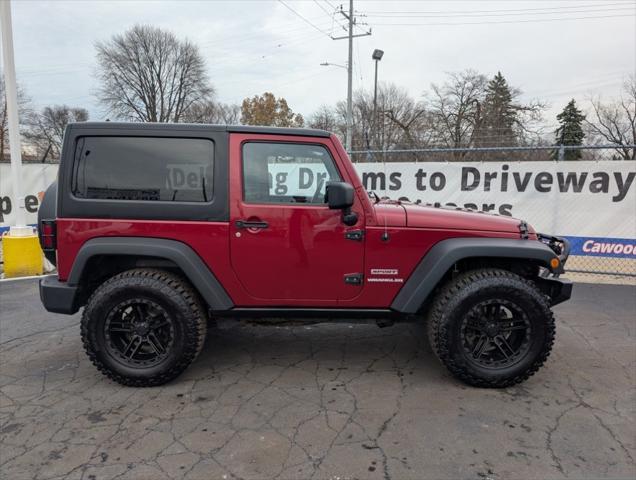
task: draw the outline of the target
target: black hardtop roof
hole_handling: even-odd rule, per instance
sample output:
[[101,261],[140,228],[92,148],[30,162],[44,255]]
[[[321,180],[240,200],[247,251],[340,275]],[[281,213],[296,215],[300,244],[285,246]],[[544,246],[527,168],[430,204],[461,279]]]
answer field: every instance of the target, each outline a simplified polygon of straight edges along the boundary
[[294,128],[259,126],[244,126],[222,125],[195,124],[187,123],[158,123],[124,122],[92,122],[87,122],[69,123],[69,127],[76,129],[124,129],[128,128],[136,130],[169,130],[173,131],[178,130],[191,130],[223,131],[235,133],[245,133],[266,134],[289,135],[316,137],[329,137],[330,133],[324,130],[304,128]]

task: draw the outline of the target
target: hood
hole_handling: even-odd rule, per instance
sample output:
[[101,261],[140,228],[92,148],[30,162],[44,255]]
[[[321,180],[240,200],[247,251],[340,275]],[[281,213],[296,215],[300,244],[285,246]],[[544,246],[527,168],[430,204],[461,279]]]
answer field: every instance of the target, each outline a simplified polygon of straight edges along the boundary
[[408,227],[453,230],[466,230],[519,233],[521,220],[515,218],[480,212],[475,212],[467,210],[441,207],[424,206],[415,204],[391,202],[381,202],[374,205],[379,223],[391,226],[404,226]]
[[406,222],[408,227],[466,230],[474,230],[500,232],[510,232],[519,233],[520,220],[515,218],[480,212],[475,212],[467,210],[439,207],[423,206],[412,204],[403,205],[406,212]]

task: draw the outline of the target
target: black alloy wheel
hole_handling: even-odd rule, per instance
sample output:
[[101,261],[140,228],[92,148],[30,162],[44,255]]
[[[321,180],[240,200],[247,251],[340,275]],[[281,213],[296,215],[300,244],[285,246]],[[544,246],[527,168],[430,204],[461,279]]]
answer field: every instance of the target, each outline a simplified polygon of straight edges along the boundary
[[175,320],[159,303],[149,299],[139,298],[134,298],[125,301],[115,306],[108,315],[105,322],[105,333],[107,351],[126,365],[131,367],[142,366],[146,367],[156,365],[167,357],[175,341]]
[[483,367],[498,368],[505,368],[513,365],[529,351],[531,332],[531,325],[526,314],[515,304],[507,300],[501,299],[492,299],[478,303],[471,308],[463,320],[461,328],[464,350],[475,363]]

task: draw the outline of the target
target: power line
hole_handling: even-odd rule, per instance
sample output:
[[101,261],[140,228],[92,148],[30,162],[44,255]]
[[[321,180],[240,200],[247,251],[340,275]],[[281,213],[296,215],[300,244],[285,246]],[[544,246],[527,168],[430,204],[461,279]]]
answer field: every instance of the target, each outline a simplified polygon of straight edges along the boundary
[[[356,49],[356,53],[358,62],[357,68],[360,79],[360,87],[358,88],[363,88],[364,86],[363,72],[362,65],[360,58],[360,49],[359,47]],[[355,67],[355,62],[354,65]]]
[[339,22],[336,17],[337,8],[333,8],[335,9],[331,13],[321,5],[318,1],[319,0],[313,0],[321,9],[324,12],[331,17],[332,22],[331,25],[331,34],[333,34],[334,26],[334,25],[338,25],[340,27],[344,30],[346,30],[346,27],[340,23]]
[[[275,34],[283,35],[295,33],[302,33],[306,30],[305,26],[299,26],[295,21],[292,23],[288,23],[286,29],[284,25],[277,25],[268,28],[275,30],[271,31],[262,31],[249,35],[245,35],[245,33],[241,33],[234,35],[224,35],[223,37],[216,40],[203,41],[198,43],[199,46],[204,45],[208,45],[221,42],[225,43],[229,40],[231,40],[233,44],[238,43],[244,43],[259,42],[262,37]],[[323,19],[323,22],[315,22],[319,28],[329,24],[329,21]],[[295,26],[290,29],[289,26],[293,24]],[[284,28],[281,31],[280,28]]]
[[623,84],[623,80],[613,80],[615,81],[610,81],[585,87],[569,89],[565,89],[560,91],[555,91],[550,93],[538,94],[542,98],[553,98],[555,99],[575,96],[576,94],[580,94],[593,93],[594,90],[610,87],[618,87]]
[[[538,96],[558,94],[564,92],[577,90],[588,88],[595,88],[610,84],[608,83],[615,84],[622,83],[626,76],[625,70],[622,70],[621,73],[611,74],[613,75],[607,75],[583,82],[579,82],[556,90],[554,89],[546,89],[532,92],[532,96]],[[522,95],[530,96],[530,94],[525,93]]]
[[586,8],[595,8],[613,6],[627,6],[636,4],[632,1],[628,1],[624,2],[620,2],[596,4],[591,4],[583,5],[579,4],[571,6],[545,7],[531,8],[509,9],[481,10],[470,10],[456,11],[440,10],[432,11],[410,10],[404,10],[400,11],[396,10],[385,10],[383,11],[365,10],[367,14],[434,14],[438,13],[442,14],[489,13],[514,12],[527,12],[549,10],[557,10],[557,11]]
[[269,53],[263,54],[256,54],[248,56],[241,56],[237,58],[236,56],[227,56],[225,61],[217,62],[215,61],[211,71],[214,72],[216,67],[220,67],[223,69],[229,68],[236,66],[244,65],[248,60],[250,65],[254,65],[254,60],[261,60],[268,59],[280,53],[280,50],[276,51],[278,49],[282,49],[297,46],[306,43],[315,41],[322,38],[322,35],[315,35],[307,36],[292,41],[278,44],[267,49]]
[[334,11],[338,8],[332,4],[329,0],[324,0],[326,4],[327,3]]
[[[268,89],[275,90],[279,87],[293,83],[297,83],[304,80],[329,73],[329,70],[321,68],[316,68],[310,71],[311,73],[307,75],[305,71],[301,76],[289,78],[288,76],[289,72],[281,73],[281,76],[277,77],[268,77],[267,79],[259,78],[255,78],[238,83],[249,86],[245,88],[253,88],[250,86],[258,86],[264,82],[269,85]],[[236,84],[237,82],[228,80],[228,81],[217,83],[220,85]],[[282,83],[276,83],[277,78],[284,80]]]
[[[309,36],[305,33],[298,32],[285,39],[277,42],[274,39],[267,42],[260,41],[263,49],[269,53],[237,57],[236,54],[214,55],[214,60],[209,69],[214,70],[219,67],[230,66],[240,64],[242,60],[249,59],[259,59],[268,58],[276,54],[276,50],[297,45],[316,40],[322,36],[314,34]],[[62,64],[52,65],[48,67],[35,67],[27,66],[23,68],[18,67],[18,77],[23,78],[41,77],[48,75],[59,75],[66,74],[70,72],[88,72],[93,64],[76,62],[75,64]]]
[[504,17],[534,15],[556,15],[588,13],[600,13],[612,11],[632,11],[636,6],[636,4],[623,7],[583,10],[579,10],[563,12],[534,12],[512,13],[476,13],[458,14],[454,13],[442,14],[432,14],[428,13],[424,14],[415,13],[411,14],[388,15],[368,14],[366,16],[374,18],[454,18],[472,18],[495,17]]
[[[282,44],[285,45],[292,41],[307,38],[305,31],[306,27],[299,27],[297,23],[288,23],[286,24],[279,24],[269,28],[283,28],[274,32],[269,32],[263,31],[259,33],[254,33],[250,35],[241,34],[233,35],[225,35],[213,40],[206,40],[195,43],[199,47],[206,47],[210,45],[225,43],[231,39],[234,46],[241,45],[248,45],[254,43],[263,44],[263,37],[275,34],[286,35],[290,36],[278,42],[270,39],[266,39],[267,44],[277,43],[271,47],[277,47]],[[36,66],[17,67],[22,76],[29,76],[31,73],[39,75],[51,72],[59,72],[78,71],[79,69],[70,67],[89,67],[93,64],[82,62],[75,62],[71,63],[58,63],[54,65],[44,66],[41,63]],[[235,53],[225,55],[215,55],[215,59],[224,58],[236,57]],[[319,21],[318,26],[323,26]],[[328,20],[325,25],[329,24]],[[293,28],[288,28],[293,25]]]
[[[287,37],[277,41],[274,39],[260,40],[258,46],[258,50],[266,53],[251,55],[246,58],[268,58],[278,53],[277,50],[301,44],[309,41],[313,41],[322,37],[322,33],[316,37],[316,33],[308,35],[306,31],[306,27],[303,27],[305,33],[297,32]],[[213,57],[214,59],[212,67],[216,67],[240,63],[247,57],[229,53],[223,54],[217,54],[204,51],[204,55]]]
[[307,19],[302,15],[292,8],[286,4],[281,0],[278,0],[279,2],[280,3],[293,13],[300,18],[306,23],[316,30],[322,33],[327,36],[327,37],[332,38],[330,34],[318,27],[313,23]]
[[582,20],[591,19],[622,18],[634,17],[636,15],[609,15],[605,16],[574,17],[568,18],[542,19],[515,20],[495,21],[471,22],[440,22],[418,23],[374,23],[375,26],[452,26],[475,25],[509,24],[528,23],[553,22],[562,21]]
[[322,10],[328,15],[331,17],[335,16],[333,15],[335,11],[330,13],[325,7],[316,0],[313,0],[314,3]]

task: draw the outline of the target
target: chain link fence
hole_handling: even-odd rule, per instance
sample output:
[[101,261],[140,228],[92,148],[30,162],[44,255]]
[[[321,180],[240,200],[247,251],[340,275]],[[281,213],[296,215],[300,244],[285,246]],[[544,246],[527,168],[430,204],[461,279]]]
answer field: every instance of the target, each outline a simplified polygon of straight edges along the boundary
[[466,148],[443,148],[439,147],[423,148],[412,148],[380,150],[358,150],[350,152],[351,161],[355,163],[374,162],[487,162],[501,161],[510,162],[535,161],[609,161],[636,160],[636,145],[629,144],[623,146],[605,145],[570,146],[566,145],[504,147],[506,146],[490,146]]
[[[414,164],[427,171],[429,176],[442,163],[454,168],[447,170],[458,175],[463,175],[462,167],[479,166],[482,171],[496,171],[494,162],[502,162],[512,170],[526,167],[527,172],[539,172],[543,170],[561,171],[566,183],[570,169],[579,173],[573,173],[575,183],[583,177],[586,183],[582,190],[581,200],[564,204],[554,195],[555,202],[548,209],[540,195],[519,195],[517,199],[511,189],[507,192],[511,202],[522,206],[520,210],[533,212],[525,220],[544,228],[546,233],[569,236],[574,248],[567,265],[567,271],[590,276],[609,276],[636,279],[636,226],[636,203],[634,191],[636,187],[636,145],[616,146],[597,145],[591,146],[488,147],[470,148],[428,148],[354,151],[349,154],[361,174],[366,189],[378,191],[379,195],[397,199],[402,193],[398,190],[390,192],[390,177],[396,170],[392,164],[399,162]],[[621,201],[626,203],[619,208],[610,208],[620,202],[609,202],[610,206],[599,214],[599,197],[594,191],[604,188],[604,181],[610,182],[614,188],[618,189],[617,185],[627,192]],[[424,195],[427,203],[440,207],[446,205],[456,192],[441,190],[437,199],[429,186]],[[577,229],[558,223],[557,218],[566,218],[569,225],[599,225],[588,230],[599,231],[595,235],[588,237],[577,237]],[[475,200],[468,208],[478,210],[490,204],[492,194],[475,192],[470,193]],[[623,228],[614,229],[623,232],[620,239],[611,238],[617,236],[606,226],[621,224]],[[617,178],[611,167],[619,166],[624,173]],[[581,169],[584,164],[589,168],[587,172]],[[386,180],[384,186],[377,178]],[[455,208],[457,201],[449,206]],[[504,213],[515,215],[515,211]],[[590,186],[595,179],[598,183]],[[427,163],[437,165],[427,167]],[[590,201],[595,208],[590,209]],[[528,162],[545,162],[540,164]]]

